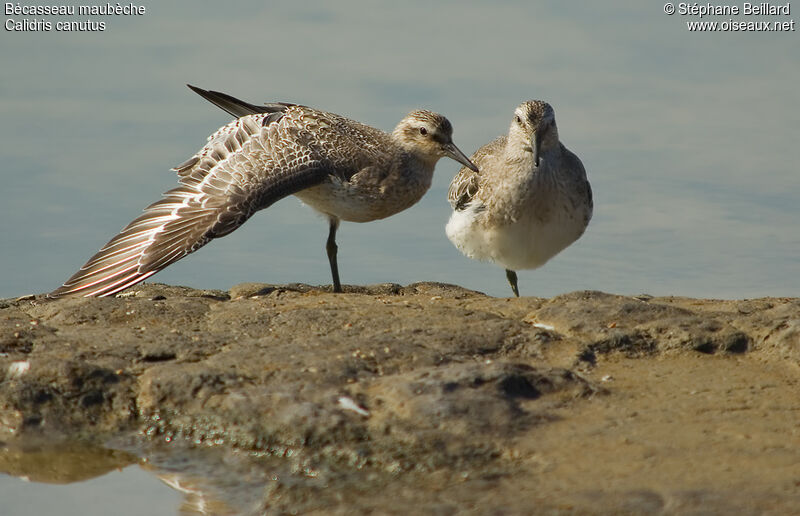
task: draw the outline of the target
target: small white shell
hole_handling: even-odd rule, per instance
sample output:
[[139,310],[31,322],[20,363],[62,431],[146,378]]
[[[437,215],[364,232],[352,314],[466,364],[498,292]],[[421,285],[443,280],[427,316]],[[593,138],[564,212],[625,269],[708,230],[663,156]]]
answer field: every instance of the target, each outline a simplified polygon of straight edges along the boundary
[[371,414],[367,410],[361,407],[350,397],[343,396],[338,398],[338,404],[342,409],[347,410],[353,411],[363,416],[367,417]]
[[8,368],[8,375],[13,378],[21,376],[26,373],[30,370],[30,361],[15,361],[10,364]]

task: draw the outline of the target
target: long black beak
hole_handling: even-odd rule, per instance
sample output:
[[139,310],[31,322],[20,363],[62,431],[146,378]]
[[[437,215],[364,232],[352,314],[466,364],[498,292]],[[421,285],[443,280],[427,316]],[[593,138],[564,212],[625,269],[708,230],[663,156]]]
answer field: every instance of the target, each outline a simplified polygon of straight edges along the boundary
[[541,142],[542,137],[545,130],[539,130],[535,132],[534,137],[532,142],[532,146],[533,156],[535,167],[539,168],[539,158]]
[[478,172],[478,169],[461,150],[458,149],[453,142],[449,142],[442,145],[442,150],[446,156],[459,162],[473,171]]

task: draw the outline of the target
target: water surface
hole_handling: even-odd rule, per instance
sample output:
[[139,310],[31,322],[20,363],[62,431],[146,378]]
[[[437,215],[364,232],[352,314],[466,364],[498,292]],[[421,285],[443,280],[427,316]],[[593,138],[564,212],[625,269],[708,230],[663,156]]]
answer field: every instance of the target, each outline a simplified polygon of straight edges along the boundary
[[[664,15],[661,5],[632,2],[548,4],[521,2],[378,3],[365,10],[358,2],[268,3],[244,1],[224,9],[212,3],[147,4],[143,17],[105,17],[106,31],[77,33],[2,32],[4,78],[0,87],[0,147],[4,161],[0,205],[2,236],[0,297],[47,291],[57,286],[145,206],[176,183],[171,167],[192,155],[228,116],[186,89],[184,82],[226,91],[254,102],[273,100],[296,101],[341,113],[389,131],[407,111],[420,106],[443,112],[455,125],[455,142],[468,154],[508,128],[515,105],[528,98],[546,99],[554,106],[563,142],[583,159],[595,192],[596,214],[584,238],[540,270],[520,273],[522,294],[548,296],[577,289],[716,297],[797,295],[800,285],[800,177],[797,166],[800,119],[800,61],[797,33],[687,32],[686,17]],[[432,189],[417,206],[388,220],[367,224],[344,223],[340,233],[340,267],[344,283],[439,281],[455,283],[499,296],[510,295],[501,269],[464,258],[446,239],[443,229],[449,215],[445,189],[459,165],[442,159]],[[330,283],[324,245],[326,222],[292,197],[255,216],[243,228],[157,275],[154,280],[200,287],[227,288],[241,281]]]
[[172,515],[177,513],[183,498],[179,492],[171,488],[157,477],[138,466],[136,456],[123,451],[72,443],[40,443],[19,447],[0,443],[0,513],[6,516],[51,515],[100,515],[113,514],[117,516],[138,515]]

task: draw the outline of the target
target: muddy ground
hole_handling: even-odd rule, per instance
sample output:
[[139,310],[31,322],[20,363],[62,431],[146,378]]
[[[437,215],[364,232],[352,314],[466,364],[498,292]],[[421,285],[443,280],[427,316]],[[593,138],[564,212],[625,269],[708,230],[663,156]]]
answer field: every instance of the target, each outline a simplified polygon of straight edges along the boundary
[[[498,299],[450,285],[421,283],[347,288],[344,295],[305,285],[241,284],[224,293],[148,283],[114,298],[46,300],[36,297],[0,301],[0,471],[42,479],[84,478],[130,461],[141,461],[161,476],[174,475],[206,497],[210,513],[397,514],[800,514],[800,298],[772,298],[730,301],[575,292],[551,298]],[[58,442],[67,458],[44,459],[31,449],[41,442]],[[93,462],[88,448],[110,442]]]

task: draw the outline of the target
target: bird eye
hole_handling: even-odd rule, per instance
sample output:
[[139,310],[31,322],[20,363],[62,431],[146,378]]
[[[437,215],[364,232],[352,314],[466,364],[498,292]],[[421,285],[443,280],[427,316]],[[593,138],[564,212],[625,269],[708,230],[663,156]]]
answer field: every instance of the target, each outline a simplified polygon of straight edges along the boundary
[[519,115],[516,115],[515,119],[517,123],[521,124],[522,123],[521,119]]
[[423,135],[427,135],[428,133],[427,129],[424,127],[420,127],[419,130],[420,134]]

